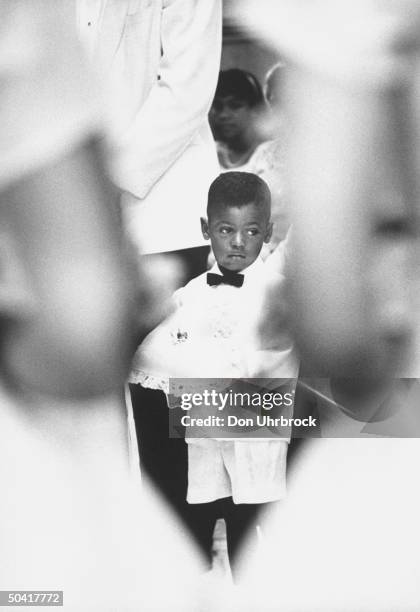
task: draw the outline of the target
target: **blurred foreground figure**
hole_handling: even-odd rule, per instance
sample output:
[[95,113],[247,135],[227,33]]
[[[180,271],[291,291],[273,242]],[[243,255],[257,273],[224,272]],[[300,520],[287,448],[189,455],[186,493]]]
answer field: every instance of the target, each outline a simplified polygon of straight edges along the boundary
[[140,499],[129,470],[125,408],[120,394],[136,340],[134,283],[126,257],[114,193],[106,179],[99,145],[101,114],[92,81],[79,54],[75,33],[68,28],[75,7],[63,0],[3,0],[0,33],[0,486],[2,497],[0,512],[0,590],[64,590],[64,609],[85,611],[189,609],[184,598],[192,598],[183,581],[192,575],[193,560],[185,539],[177,533],[178,527],[153,500]]
[[418,380],[401,379],[393,382],[391,393],[383,392],[376,406],[375,420],[368,422],[329,401],[326,395],[318,403],[319,433],[321,438],[305,440],[288,473],[288,496],[281,506],[266,515],[262,532],[270,533],[270,538],[261,540],[258,556],[250,560],[243,554],[244,587],[236,593],[224,593],[224,610],[251,612],[255,610],[294,612],[395,612],[410,612],[420,608],[420,532],[418,521],[420,510],[420,493],[418,485],[418,472],[420,461],[420,421],[418,411],[420,403],[420,384]]
[[[417,374],[418,355],[411,355],[410,339],[419,323],[415,303],[418,298],[418,193],[419,69],[417,44],[419,29],[419,4],[408,1],[331,1],[277,0],[262,2],[247,0],[237,5],[242,17],[262,36],[282,50],[290,70],[286,89],[292,133],[289,160],[291,209],[294,214],[293,238],[295,251],[290,254],[293,315],[302,353],[315,372],[325,372],[332,397],[319,404],[319,439],[305,440],[289,466],[287,500],[275,515],[267,517],[271,539],[263,543],[257,562],[248,565],[249,583],[236,610],[283,610],[287,612],[384,612],[417,610],[420,606],[420,550],[418,469],[420,464],[419,419],[420,388],[417,380],[392,380],[392,375]],[[276,293],[273,287],[271,304],[276,309]]]
[[251,27],[256,34],[280,50],[290,68],[285,88],[286,113],[291,122],[291,135],[288,155],[290,208],[292,212],[294,247],[290,273],[295,327],[302,354],[314,375],[365,376],[380,380],[394,374],[412,374],[409,364],[410,340],[413,329],[413,291],[418,261],[418,166],[420,151],[418,145],[420,94],[418,38],[420,18],[419,5],[411,0],[389,1],[272,0],[235,3],[237,18]]
[[[333,439],[316,441],[305,447],[289,479],[289,495],[280,512],[266,517],[270,540],[263,542],[256,562],[248,570],[248,584],[240,610],[283,610],[287,612],[347,612],[354,609],[360,612],[410,612],[420,608],[420,531],[418,525],[420,494],[418,486],[418,470],[420,455],[418,439],[379,439],[372,435],[371,439]],[[419,403],[419,387],[407,401]]]

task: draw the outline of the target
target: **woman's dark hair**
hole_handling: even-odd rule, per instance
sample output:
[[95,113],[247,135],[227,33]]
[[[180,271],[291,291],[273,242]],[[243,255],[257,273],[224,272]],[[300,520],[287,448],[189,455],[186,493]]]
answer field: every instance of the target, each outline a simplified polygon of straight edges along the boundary
[[264,97],[262,88],[257,78],[252,73],[236,68],[219,72],[219,77],[216,89],[215,98],[220,97],[234,96],[244,101],[251,107],[256,107],[264,103]]

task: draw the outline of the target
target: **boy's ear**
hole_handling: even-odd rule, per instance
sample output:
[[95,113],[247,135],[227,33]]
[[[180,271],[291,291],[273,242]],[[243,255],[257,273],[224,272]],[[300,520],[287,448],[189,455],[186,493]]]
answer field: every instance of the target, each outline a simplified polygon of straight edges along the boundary
[[5,231],[0,230],[0,317],[15,320],[26,318],[34,311],[35,305],[35,301],[33,293],[25,271],[22,258],[16,243],[12,235]]
[[271,240],[273,229],[273,222],[269,222],[267,228],[266,233],[264,238],[264,242],[267,243]]
[[208,220],[203,217],[201,217],[200,220],[201,224],[201,228],[203,236],[206,240],[209,240],[210,238],[209,230],[208,225]]

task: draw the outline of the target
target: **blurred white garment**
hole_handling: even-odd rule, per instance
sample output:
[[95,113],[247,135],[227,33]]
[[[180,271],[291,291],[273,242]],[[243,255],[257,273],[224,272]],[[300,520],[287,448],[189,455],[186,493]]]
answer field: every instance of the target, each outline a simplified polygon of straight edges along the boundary
[[[419,82],[420,58],[418,35],[420,24],[419,4],[411,0],[359,0],[352,2],[345,0],[246,0],[231,5],[235,18],[256,36],[282,53],[288,63],[284,92],[286,111],[291,125],[288,155],[289,197],[295,236],[295,246],[290,277],[296,339],[303,357],[317,373],[351,376],[367,374],[374,377],[414,374],[412,363],[419,360],[418,338],[409,348],[414,329],[417,339],[420,322],[415,305],[410,297],[411,286],[418,283],[418,263],[411,257],[417,249],[418,183]],[[408,355],[412,347],[417,356]]]
[[[15,180],[52,162],[60,155],[65,155],[90,135],[96,133],[105,120],[95,82],[85,65],[83,55],[74,39],[75,33],[68,25],[73,16],[71,3],[49,0],[44,3],[45,9],[40,10],[38,2],[4,0],[1,5],[2,15],[0,26],[0,72],[1,88],[0,125],[1,129],[0,150],[0,186]],[[55,90],[61,95],[47,95]]]
[[293,232],[291,227],[290,227],[284,239],[281,241],[267,258],[265,262],[272,272],[277,274],[286,275],[287,273],[288,261],[290,264],[291,250],[291,244]]
[[[415,38],[418,25],[419,9],[416,0],[355,0],[351,2],[345,0],[244,0],[230,5],[231,16],[254,33],[256,37],[280,50],[282,55],[315,74],[323,74],[331,78],[361,84],[370,88],[387,86],[394,81],[400,82],[411,77],[413,67],[407,55],[396,52],[398,44],[408,43]],[[410,51],[409,43],[403,51]]]
[[[381,351],[372,357],[370,349],[378,339],[369,333],[383,316],[383,309],[404,313],[405,292],[418,284],[418,268],[409,274],[397,252],[400,246],[412,255],[416,246],[417,230],[408,224],[409,232],[399,231],[378,239],[379,232],[374,222],[386,209],[391,219],[402,219],[404,224],[416,220],[412,210],[418,207],[418,198],[391,197],[384,201],[382,180],[398,189],[418,173],[418,78],[418,44],[419,4],[413,1],[279,0],[235,2],[235,10],[257,35],[283,52],[292,68],[289,89],[296,141],[292,152],[294,172],[291,176],[301,216],[300,225],[294,227],[303,244],[298,266],[309,273],[299,287],[301,301],[306,301],[307,310],[298,310],[297,325],[305,326],[303,336],[315,361],[328,358],[327,367],[337,366],[336,374],[343,377],[345,350],[361,361],[365,353],[376,363],[380,361]],[[265,532],[269,533],[254,564],[249,564],[246,585],[232,609],[295,612],[410,612],[420,608],[420,493],[418,485],[420,458],[420,439],[402,436],[418,435],[419,386],[417,382],[393,401],[409,413],[401,439],[377,438],[381,433],[388,435],[386,422],[365,424],[346,415],[340,421],[345,425],[347,433],[364,439],[344,438],[305,440],[288,479],[288,497],[276,514],[267,517]],[[403,83],[400,102],[407,94],[406,105],[394,105],[393,95]],[[333,417],[322,434],[337,433]],[[370,290],[377,300],[374,309],[364,293]],[[317,299],[317,292],[322,296],[329,293],[330,302]],[[417,338],[420,325],[418,310],[412,309],[417,321]],[[368,312],[372,318],[364,328],[364,315]],[[418,360],[418,355],[407,364],[410,370]],[[362,330],[360,343],[352,342]],[[318,308],[323,319],[314,315]],[[379,368],[380,375],[388,370]]]
[[389,419],[367,423],[351,418],[329,402],[318,404],[322,439],[308,439],[303,442],[288,477],[288,498],[276,512],[266,516],[265,531],[271,535],[262,545],[257,559],[247,566],[247,560],[243,559],[248,581],[243,593],[245,610],[253,610],[256,603],[263,610],[346,612],[352,610],[367,612],[412,611],[420,606],[420,532],[418,525],[420,506],[420,493],[418,485],[418,468],[420,460],[420,420],[418,414],[420,398],[420,384],[416,381],[396,381],[388,394]]
[[[0,590],[64,590],[64,611],[133,612],[138,610],[193,609],[194,569],[198,564],[185,535],[158,502],[139,498],[136,481],[131,478],[128,459],[126,423],[121,394],[117,392],[87,400],[69,401],[26,393],[20,380],[12,380],[3,353],[0,374],[0,487],[2,498],[0,509]],[[102,114],[94,82],[79,47],[75,30],[69,26],[74,16],[72,4],[64,0],[6,0],[1,2],[2,16],[0,24],[0,167],[1,206],[8,207],[7,188],[15,182],[20,186],[31,173],[39,175],[59,164],[92,138],[101,134]],[[2,334],[32,334],[25,327],[27,319],[36,318],[39,310],[50,308],[55,314],[48,287],[44,289],[30,313],[18,313],[18,323],[12,330],[1,309]],[[28,237],[9,231],[18,246],[24,253]],[[59,281],[64,293],[69,289],[64,275]],[[32,211],[43,196],[35,191]],[[53,192],[60,210],[60,191],[57,185],[58,193]],[[87,336],[89,332],[81,321],[80,326]],[[48,368],[40,356],[41,367]],[[69,277],[74,271],[66,268]],[[68,220],[64,213],[62,223]]]
[[[139,608],[158,611],[169,607],[182,611],[195,609],[194,598],[198,576],[195,570],[200,567],[187,535],[157,497],[148,488],[147,495],[140,496],[137,478],[132,478],[129,468],[122,406],[118,397],[101,398],[94,402],[65,403],[43,398],[26,398],[26,402],[19,402],[0,387],[1,451],[0,482],[4,496],[0,516],[0,536],[2,544],[0,559],[0,589],[5,590],[39,590],[45,588],[64,590],[64,611],[110,611],[133,612]],[[162,580],[168,588],[161,590]]]
[[410,612],[420,607],[420,533],[418,526],[420,495],[418,485],[418,467],[420,459],[420,443],[418,439],[323,439],[307,444],[288,482],[289,496],[277,515],[267,516],[265,528],[271,537],[264,542],[256,563],[249,567],[248,586],[244,591],[243,610],[283,610],[287,612],[348,612],[353,609],[362,612]]
[[122,200],[126,224],[133,241],[140,253],[156,253],[201,246],[205,243],[200,230],[199,217],[205,213],[208,187],[218,173],[217,157],[207,117],[214,93],[219,68],[221,47],[221,0],[110,0],[106,1],[77,0],[79,30],[93,65],[105,84],[108,98],[107,102],[113,122],[112,134],[115,151],[114,177],[124,192]]

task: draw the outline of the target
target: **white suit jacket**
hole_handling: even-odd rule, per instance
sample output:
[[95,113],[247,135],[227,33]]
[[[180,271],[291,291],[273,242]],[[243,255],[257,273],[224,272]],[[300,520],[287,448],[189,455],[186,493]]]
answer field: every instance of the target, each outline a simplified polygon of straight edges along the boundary
[[203,245],[199,217],[204,214],[209,184],[218,174],[217,158],[207,116],[214,94],[220,64],[221,42],[221,0],[102,0],[97,13],[97,23],[79,24],[86,31],[96,29],[94,40],[88,46],[93,62],[107,86],[117,120],[114,124],[114,135],[117,148],[115,175],[117,184],[123,189],[123,207],[128,229],[134,242],[142,253],[162,252]]

